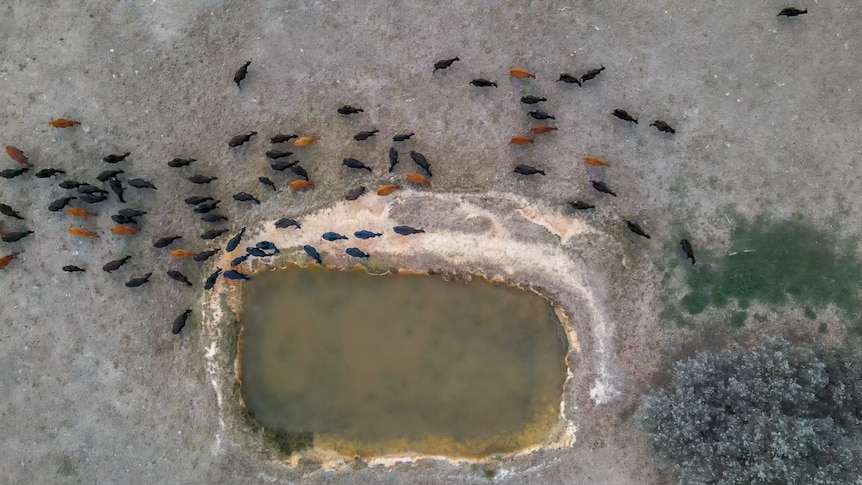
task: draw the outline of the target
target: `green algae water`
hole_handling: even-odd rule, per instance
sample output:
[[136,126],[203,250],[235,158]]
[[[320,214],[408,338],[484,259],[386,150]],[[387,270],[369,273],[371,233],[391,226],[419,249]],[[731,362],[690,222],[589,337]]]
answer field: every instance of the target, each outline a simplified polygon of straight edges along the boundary
[[244,285],[240,358],[242,393],[247,408],[264,427],[278,433],[312,432],[315,445],[350,455],[375,456],[407,452],[472,457],[509,452],[542,443],[560,426],[559,411],[565,377],[566,336],[549,303],[536,294],[476,278],[470,283],[445,281],[439,277],[420,275],[373,276],[361,271],[291,268],[259,274]]

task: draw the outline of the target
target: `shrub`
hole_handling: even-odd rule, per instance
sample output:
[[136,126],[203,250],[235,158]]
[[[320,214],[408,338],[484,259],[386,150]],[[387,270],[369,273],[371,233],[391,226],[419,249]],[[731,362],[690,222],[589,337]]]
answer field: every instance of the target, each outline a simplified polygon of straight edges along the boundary
[[703,353],[675,366],[672,383],[667,388],[647,397],[641,409],[642,421],[658,454],[675,468],[681,484],[861,484],[859,460],[862,456],[862,360],[858,355],[793,347],[785,341],[774,341],[763,348],[724,354]]

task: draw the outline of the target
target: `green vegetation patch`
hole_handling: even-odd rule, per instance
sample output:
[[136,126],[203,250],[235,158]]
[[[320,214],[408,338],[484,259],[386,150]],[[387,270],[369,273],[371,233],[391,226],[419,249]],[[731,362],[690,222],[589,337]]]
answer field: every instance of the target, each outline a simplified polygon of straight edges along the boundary
[[745,323],[747,316],[747,312],[739,311],[734,313],[731,317],[730,322],[731,326],[738,328],[742,327]]
[[[796,221],[770,221],[762,218],[752,222],[743,222],[734,230],[730,249],[720,255],[698,250],[698,241],[693,240],[698,261],[694,266],[684,268],[689,289],[675,302],[668,302],[691,315],[698,315],[710,307],[746,310],[755,300],[770,305],[795,304],[804,308],[806,318],[816,319],[816,310],[823,309],[832,304],[856,320],[850,323],[852,327],[862,327],[858,310],[860,306],[860,283],[862,279],[862,265],[856,257],[856,244],[839,240],[831,234]],[[688,265],[676,246],[675,266]],[[731,321],[735,326],[744,323],[746,315],[734,314]]]
[[314,447],[314,436],[312,432],[308,431],[294,431],[274,430],[264,429],[264,437],[276,446],[278,450],[286,456],[289,456],[296,452]]

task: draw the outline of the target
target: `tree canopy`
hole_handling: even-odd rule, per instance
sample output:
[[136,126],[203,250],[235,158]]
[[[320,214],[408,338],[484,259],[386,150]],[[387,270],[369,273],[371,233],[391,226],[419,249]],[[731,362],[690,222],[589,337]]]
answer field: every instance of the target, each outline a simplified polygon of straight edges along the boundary
[[642,420],[658,453],[676,469],[681,484],[862,484],[860,461],[862,457],[862,357],[838,351],[820,351],[792,346],[785,341],[776,340],[761,348],[721,354],[703,353],[675,366],[672,384],[648,397],[641,409]]

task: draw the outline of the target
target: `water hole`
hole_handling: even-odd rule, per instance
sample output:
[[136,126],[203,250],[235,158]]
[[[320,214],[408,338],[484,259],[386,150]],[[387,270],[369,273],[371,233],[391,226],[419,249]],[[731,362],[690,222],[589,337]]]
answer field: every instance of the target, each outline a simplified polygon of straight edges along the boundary
[[267,429],[279,433],[312,432],[314,446],[365,457],[407,453],[470,457],[512,452],[542,443],[560,426],[560,405],[566,373],[566,338],[550,304],[537,294],[475,277],[469,282],[449,282],[440,277],[414,274],[374,276],[362,271],[344,271],[296,267],[258,274],[243,286],[239,361],[242,397],[249,412]]

